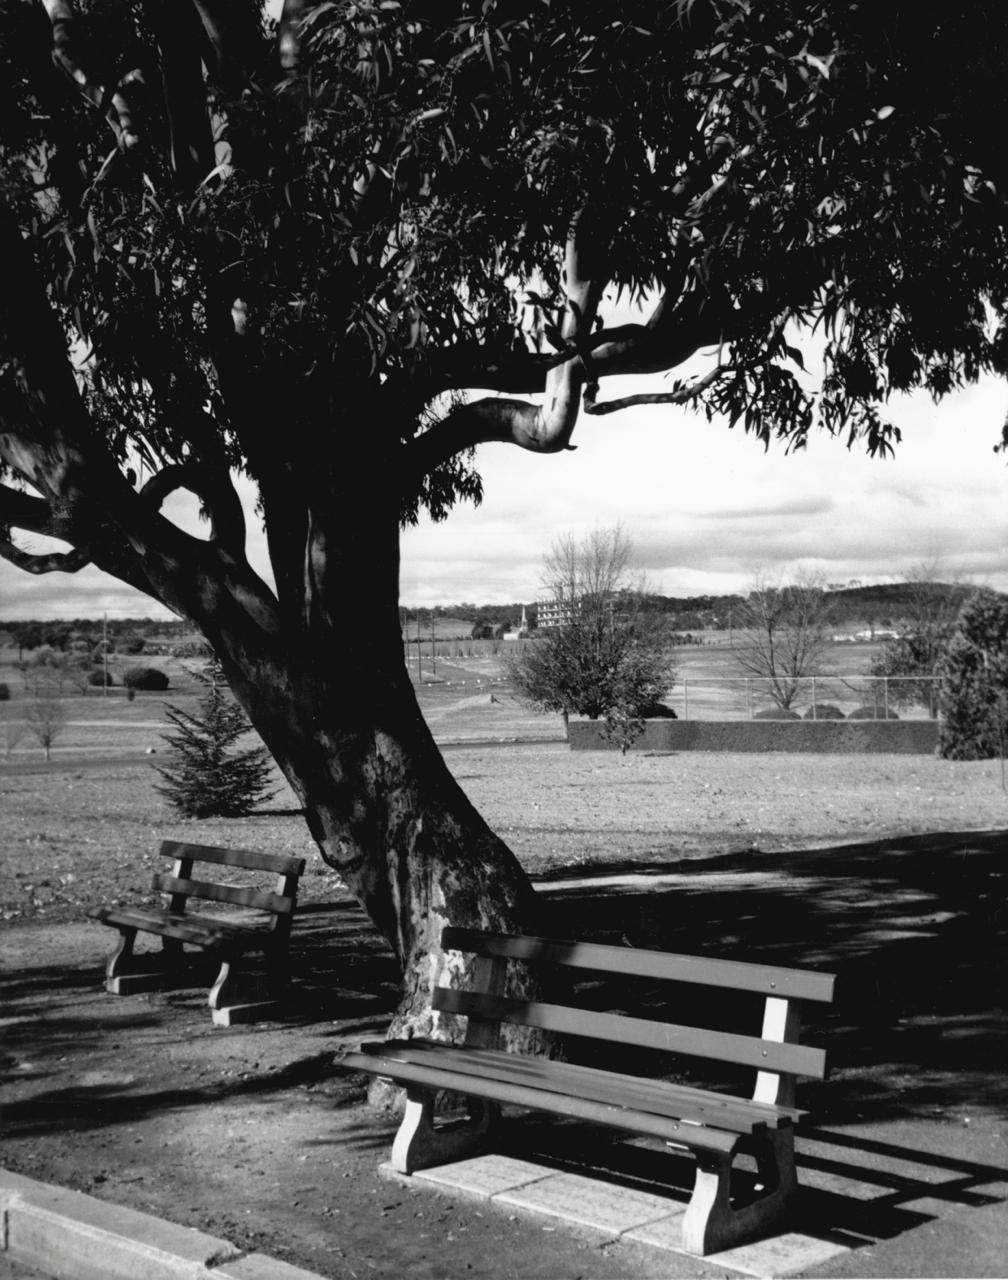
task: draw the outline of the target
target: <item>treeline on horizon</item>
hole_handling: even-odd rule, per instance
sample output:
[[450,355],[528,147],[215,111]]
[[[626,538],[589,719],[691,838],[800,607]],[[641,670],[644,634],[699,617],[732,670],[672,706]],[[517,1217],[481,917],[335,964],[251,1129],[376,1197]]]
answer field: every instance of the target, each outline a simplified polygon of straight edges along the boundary
[[[922,584],[902,582],[830,589],[829,623],[841,626],[854,624],[882,628],[892,627],[909,612],[910,601],[920,592]],[[741,594],[707,595],[680,597],[648,593],[637,602],[645,611],[667,616],[669,622],[677,631],[727,630],[738,623],[746,597]],[[405,606],[400,610],[404,628],[435,619],[455,619],[473,624],[518,625],[524,606],[531,626],[536,622],[536,601],[491,605],[461,604],[432,606],[418,609]],[[963,601],[974,589],[971,585],[935,583],[933,587]]]
[[[47,645],[61,650],[78,641],[101,642],[104,630],[111,648],[140,650],[158,641],[169,646],[200,643],[190,624],[179,620],[158,620],[140,617],[111,619],[81,617],[61,620],[24,619],[0,622],[0,638],[6,634],[10,646],[27,649]],[[830,589],[830,624],[839,627],[855,625],[880,628],[894,627],[907,612],[914,594],[922,584],[894,583]],[[666,616],[670,625],[680,632],[729,629],[738,624],[745,598],[739,594],[678,597],[649,593],[640,602],[646,611]],[[518,626],[524,606],[530,625],[536,625],[536,602],[478,605],[470,602],[421,608],[403,606],[400,610],[401,624],[408,637],[419,621],[422,635],[424,625],[440,619],[454,619],[472,626]],[[963,601],[972,591],[971,585],[933,584]]]

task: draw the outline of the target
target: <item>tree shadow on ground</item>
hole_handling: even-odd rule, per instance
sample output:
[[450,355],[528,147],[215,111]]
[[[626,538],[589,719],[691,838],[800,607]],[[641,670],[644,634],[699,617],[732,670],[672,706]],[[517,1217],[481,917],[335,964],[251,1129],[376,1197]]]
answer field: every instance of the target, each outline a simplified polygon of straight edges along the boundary
[[[567,871],[539,882],[544,932],[569,932],[603,941],[772,964],[816,967],[839,975],[833,1007],[808,1007],[809,1040],[827,1048],[833,1077],[824,1084],[803,1086],[804,1103],[823,1121],[941,1115],[979,1105],[1008,1117],[1008,1080],[1002,1066],[1008,1058],[1008,908],[1008,832],[945,832],[781,854],[746,853],[690,861],[610,864],[604,870],[579,868],[580,884]],[[593,1003],[657,1016],[670,1002],[670,984],[631,987],[622,979],[603,982],[593,993]],[[698,1004],[688,992],[671,994],[677,1022],[683,1005]],[[642,889],[641,872],[655,881]]]
[[[573,869],[539,880],[542,933],[774,964],[818,967],[840,975],[835,1006],[810,1009],[808,1041],[827,1048],[833,1077],[823,1085],[805,1082],[801,1102],[821,1125],[906,1119],[955,1120],[976,1106],[1002,1119],[1008,1112],[1008,1046],[1005,879],[1008,874],[1008,832],[950,832],[787,853],[744,853],[687,861],[674,857]],[[100,955],[91,968],[54,963],[0,976],[0,991],[17,1017],[6,1020],[0,1081],[33,1079],[37,1088],[4,1109],[9,1132],[38,1134],[66,1128],[88,1129],[181,1107],[209,1106],[231,1097],[279,1092],[292,1086],[292,1075],[263,1067],[239,1081],[216,1074],[137,1087],[111,1081],[68,1081],[59,1061],[93,1044],[129,1055],[131,1038],[151,1031],[161,1019],[165,1036],[190,1034],[193,1024],[213,1038],[204,1000],[215,965],[199,971],[200,988],[167,993],[156,1008],[100,994]],[[293,982],[284,1022],[300,1040],[301,1066],[318,1085],[330,1079],[334,1104],[360,1101],[364,1088],[335,1070],[331,1037],[379,1037],[398,997],[398,973],[394,958],[355,904],[348,899],[299,907],[292,943]],[[709,1018],[713,998],[666,984],[602,978],[584,983],[583,994],[593,1006],[679,1021]],[[634,1071],[699,1079],[723,1087],[747,1084],[708,1067],[635,1051]],[[542,1126],[542,1157],[558,1160],[556,1122]],[[612,1050],[574,1044],[570,1056],[599,1062]],[[88,993],[103,1004],[99,1015],[78,1013],[74,1003]],[[570,1148],[583,1166],[587,1148],[583,1137]],[[529,1136],[539,1122],[532,1117],[514,1131]],[[361,1123],[360,1141],[369,1141],[377,1126]],[[753,1017],[730,1006],[729,1017]]]

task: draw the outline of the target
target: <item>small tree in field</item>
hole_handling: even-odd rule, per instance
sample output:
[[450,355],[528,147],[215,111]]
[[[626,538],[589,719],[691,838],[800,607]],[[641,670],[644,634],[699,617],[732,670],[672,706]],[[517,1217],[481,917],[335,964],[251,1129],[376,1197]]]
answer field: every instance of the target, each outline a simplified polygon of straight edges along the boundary
[[1005,758],[1008,710],[1008,597],[986,589],[977,592],[963,607],[939,668],[942,717],[940,751],[945,758],[963,760]]
[[735,662],[747,676],[756,677],[779,709],[789,710],[798,697],[803,679],[820,673],[824,652],[829,640],[826,630],[829,602],[821,579],[814,574],[800,573],[793,582],[773,583],[758,574],[742,609],[742,634],[734,649]]
[[674,678],[664,629],[640,608],[644,585],[631,579],[632,542],[619,525],[610,530],[596,530],[580,542],[568,536],[559,540],[545,559],[547,589],[563,608],[564,624],[547,632],[508,661],[509,674],[520,696],[544,710],[561,713],[566,730],[570,713],[607,719],[607,733],[624,748],[642,730],[642,715],[670,689]]
[[29,732],[36,738],[43,750],[47,763],[51,758],[51,750],[66,721],[66,708],[52,689],[38,689],[28,707],[25,717]]
[[269,788],[269,754],[263,747],[256,747],[241,751],[234,750],[236,742],[252,728],[248,719],[231,695],[219,663],[213,661],[206,670],[193,672],[205,690],[195,715],[174,706],[166,706],[166,715],[175,727],[174,732],[165,735],[174,758],[158,770],[167,785],[156,787],[182,816],[201,818],[214,816],[235,817],[249,814]]

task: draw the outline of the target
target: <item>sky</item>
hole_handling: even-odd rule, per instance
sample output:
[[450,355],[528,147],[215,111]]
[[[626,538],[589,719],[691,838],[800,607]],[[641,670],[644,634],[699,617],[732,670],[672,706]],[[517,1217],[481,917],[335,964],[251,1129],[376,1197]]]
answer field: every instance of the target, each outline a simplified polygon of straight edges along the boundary
[[[482,507],[459,506],[441,526],[427,521],[402,535],[401,599],[407,605],[531,601],[541,594],[542,556],[559,536],[621,523],[634,542],[637,562],[653,590],[669,595],[721,594],[747,589],[756,574],[783,578],[801,569],[820,573],[828,583],[895,581],[914,566],[936,559],[944,576],[1008,591],[1008,458],[993,453],[1008,406],[1008,384],[990,379],[935,406],[927,396],[905,397],[890,404],[891,417],[904,431],[894,459],[873,460],[823,435],[811,438],[807,450],[789,456],[725,426],[674,407],[648,406],[595,419],[583,416],[574,436],[575,450],[543,458],[500,443],[482,446],[477,456],[486,491]],[[0,560],[0,618],[170,616],[147,598],[90,567],[75,575],[30,576]],[[197,528],[188,498],[179,494],[164,511],[185,527]],[[263,539],[250,515],[249,555],[258,571],[267,573]],[[632,392],[635,380],[613,380],[605,388],[607,398]]]

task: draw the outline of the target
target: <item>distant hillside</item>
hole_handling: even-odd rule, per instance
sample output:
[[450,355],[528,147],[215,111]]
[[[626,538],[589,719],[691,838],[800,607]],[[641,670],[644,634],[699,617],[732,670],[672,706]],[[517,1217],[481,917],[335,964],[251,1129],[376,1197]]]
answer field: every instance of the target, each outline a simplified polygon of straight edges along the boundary
[[[911,601],[921,584],[895,583],[847,587],[830,591],[830,625],[838,629],[857,627],[892,629],[912,613]],[[403,607],[400,612],[403,631],[409,640],[416,636],[418,618],[422,639],[430,639],[432,622],[438,640],[468,635],[475,624],[488,624],[493,628],[518,625],[524,604],[530,624],[536,626],[535,600],[498,605],[463,603],[419,609]],[[646,598],[646,608],[667,617],[672,628],[683,633],[707,630],[726,630],[739,622],[744,598],[740,595],[709,595],[674,597],[652,594]],[[157,621],[141,618],[109,620],[106,631],[110,649],[130,653],[186,653],[200,651],[202,643],[189,625],[180,621]],[[26,619],[0,624],[0,631],[9,646],[30,649],[45,643],[59,649],[94,646],[101,642],[103,624],[101,618],[81,618],[57,622]],[[973,587],[954,584],[933,584],[959,603],[971,593]]]

